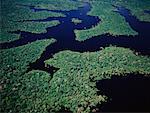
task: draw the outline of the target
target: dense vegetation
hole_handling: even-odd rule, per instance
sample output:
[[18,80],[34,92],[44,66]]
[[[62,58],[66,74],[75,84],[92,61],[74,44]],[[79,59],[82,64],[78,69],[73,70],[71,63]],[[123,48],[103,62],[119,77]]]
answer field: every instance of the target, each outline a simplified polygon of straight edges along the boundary
[[[35,104],[33,101],[36,97],[36,99],[39,99],[35,96],[33,95],[37,94],[38,96],[38,93],[36,93],[37,89],[35,89],[36,85],[39,85],[35,83],[37,82],[38,83],[37,79],[40,80],[39,83],[43,80],[42,79],[46,80],[47,82],[46,78],[49,78],[45,72],[33,72],[36,74],[31,76],[25,74],[25,73],[29,67],[29,63],[36,61],[40,56],[44,50],[46,46],[54,42],[55,40],[52,39],[50,40],[37,41],[27,45],[10,49],[2,50],[0,50],[1,57],[0,64],[0,79],[1,77],[0,84],[1,88],[0,90],[1,94],[0,95],[2,100],[1,101],[1,105],[2,113],[8,113],[15,112],[15,113],[19,112],[19,113],[26,108],[31,107]],[[29,102],[33,102],[32,105],[28,103],[31,103]],[[32,87],[34,91],[32,93]],[[43,85],[40,86],[43,88]],[[27,101],[28,102],[26,104],[25,102]],[[26,96],[26,97],[23,96],[27,95]],[[35,87],[32,86],[34,85]],[[44,76],[45,74],[45,78]]]
[[49,98],[51,98],[50,104],[51,106],[51,110],[55,110],[58,111],[60,110],[62,106],[66,108],[67,108],[75,113],[78,112],[90,112],[91,108],[99,103],[99,104],[104,101],[106,101],[105,96],[101,95],[97,95],[96,82],[96,80],[106,79],[107,78],[111,78],[112,75],[120,75],[122,76],[127,74],[128,73],[133,73],[150,74],[150,58],[145,56],[138,56],[131,51],[132,50],[116,47],[108,47],[100,51],[89,53],[91,52],[82,53],[67,51],[65,51],[55,54],[53,58],[45,62],[47,64],[60,68],[54,75],[51,81],[50,82],[50,91]]
[[[0,40],[1,44],[3,42],[12,41],[20,38],[20,35],[18,34],[11,34],[10,31],[15,31],[19,30],[24,31],[29,31],[34,33],[41,32],[45,32],[47,27],[50,27],[55,26],[59,24],[59,21],[43,22],[23,22],[21,21],[28,20],[43,19],[49,17],[66,17],[63,14],[54,12],[46,11],[40,11],[36,12],[32,11],[29,7],[23,5],[29,5],[40,8],[44,8],[43,6],[47,5],[51,5],[49,6],[48,6],[50,10],[61,8],[64,9],[64,7],[65,7],[70,10],[75,8],[75,6],[79,5],[78,2],[73,2],[61,1],[63,5],[62,4],[60,8],[60,4],[60,0],[59,3],[55,0],[46,0],[45,2],[42,0],[32,1],[34,0],[4,0],[6,1],[2,1],[1,7],[0,11],[1,10],[0,16],[1,16],[0,20],[1,22],[0,27],[3,28],[0,32],[1,37]],[[57,6],[57,8],[55,5],[54,4],[58,5]],[[75,5],[72,5],[70,4],[74,4]],[[70,5],[69,5],[68,5],[69,2]],[[55,7],[54,9],[54,5]],[[48,3],[50,4],[47,4]],[[69,7],[66,7],[67,6]]]
[[131,10],[132,14],[133,14],[139,18],[140,20],[145,21],[150,21],[150,15],[145,13],[144,14],[144,10],[149,10],[150,8],[150,1],[144,0],[138,0],[138,3],[137,0],[100,0],[91,0],[89,1],[92,6],[92,9],[90,13],[89,11],[89,15],[98,16],[101,20],[101,22],[96,26],[90,29],[82,30],[75,30],[76,36],[77,36],[77,40],[82,41],[83,41],[90,38],[94,36],[98,36],[99,35],[108,33],[112,35],[137,35],[137,32],[132,29],[129,24],[125,21],[124,17],[122,17],[119,13],[113,12],[117,9],[112,5],[123,6]]
[[[55,72],[53,76],[45,71],[38,70],[26,71],[30,68],[28,64],[35,62],[41,55],[47,46],[57,41],[53,39],[40,40],[21,46],[13,48],[0,50],[0,92],[1,102],[0,104],[2,113],[48,113],[61,111],[63,109],[77,113],[89,113],[96,110],[97,105],[107,101],[107,96],[97,93],[96,82],[98,80],[107,79],[111,79],[112,76],[125,76],[129,73],[139,73],[146,76],[150,75],[150,57],[139,55],[129,49],[118,47],[110,46],[96,52],[87,52],[81,53],[67,50],[57,53],[50,59],[45,61],[45,66],[49,65],[58,68],[59,70]],[[64,14],[46,10],[36,11],[32,10],[27,6],[33,6],[38,9],[59,10],[69,11],[84,5],[82,2],[76,2],[84,0],[2,0],[1,3],[2,8],[0,10],[0,27],[2,28],[0,32],[0,43],[16,40],[23,37],[18,34],[11,34],[10,31],[25,31],[33,33],[41,33],[46,32],[46,28],[58,25],[60,22],[56,20],[44,22],[26,21],[24,20],[30,20],[45,19],[49,17],[66,17]],[[114,35],[138,35],[129,25],[122,16],[115,12],[116,8],[111,5],[115,5],[124,6],[131,10],[132,14],[143,21],[150,21],[149,15],[144,13],[144,10],[149,10],[149,1],[143,0],[138,0],[141,2],[136,2],[137,0],[114,0],[86,0],[91,4],[92,8],[88,15],[98,16],[102,21],[96,26],[87,30],[75,30],[77,40],[82,41],[95,36],[107,33]],[[83,22],[77,18],[72,18],[72,22],[76,24]]]
[[35,61],[39,56],[45,47],[45,46],[54,41],[44,40],[46,41],[39,41],[20,47],[12,49],[1,50],[1,54],[3,55],[1,63],[1,83],[2,87],[1,92],[3,111],[8,113],[11,112],[16,112],[23,113],[25,112],[48,113],[48,111],[60,111],[63,107],[71,111],[76,112],[90,112],[96,105],[101,103],[107,101],[107,97],[103,95],[97,95],[96,82],[98,80],[109,78],[113,75],[118,75],[122,76],[128,73],[139,73],[147,75],[150,74],[150,58],[145,56],[141,56],[134,54],[131,50],[117,47],[108,47],[100,51],[90,53],[90,52],[81,53],[68,51],[63,51],[54,55],[54,58],[47,60],[45,64],[54,66],[60,68],[54,75],[52,79],[48,73],[41,71],[32,71],[25,74],[29,63]]
[[[1,44],[3,42],[15,40],[19,38],[20,36],[20,35],[8,33],[11,31],[15,31],[20,30],[24,31],[37,32],[45,32],[45,28],[54,26],[60,23],[58,21],[54,21],[46,23],[42,22],[22,22],[24,20],[40,19],[45,18],[56,15],[61,16],[63,16],[62,15],[51,12],[52,13],[44,11],[40,12],[35,12],[31,11],[28,7],[19,6],[19,2],[18,4],[17,0],[4,0],[6,1],[2,1],[1,16],[0,20],[1,22],[0,27],[3,28],[0,32],[1,37],[0,40]],[[21,22],[19,22],[20,20]]]
[[121,6],[123,6],[129,9],[133,15],[135,15],[138,19],[142,21],[146,21],[150,22],[150,15],[147,13],[145,13],[145,10],[150,10],[150,1],[148,0],[125,0],[127,1],[123,0],[119,0],[118,2],[117,0],[115,4]]
[[43,0],[45,1],[41,0],[35,0],[37,1],[31,0],[21,0],[23,1],[17,0],[18,1],[22,3],[23,4],[25,4],[35,6],[35,8],[43,9],[56,10],[66,10],[64,11],[74,10],[78,8],[79,7],[83,6],[83,3],[75,1],[76,0],[58,0],[60,1],[56,0]]

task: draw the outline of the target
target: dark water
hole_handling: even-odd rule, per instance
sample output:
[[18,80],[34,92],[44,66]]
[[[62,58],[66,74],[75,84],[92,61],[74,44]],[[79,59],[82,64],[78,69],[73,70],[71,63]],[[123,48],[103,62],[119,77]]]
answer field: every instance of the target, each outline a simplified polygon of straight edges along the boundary
[[107,79],[101,80],[97,82],[97,88],[101,91],[100,94],[103,94],[108,96],[108,103],[103,103],[100,107],[101,111],[108,112],[122,111],[127,112],[145,112],[150,111],[150,93],[149,89],[150,83],[150,77],[144,77],[143,75],[139,75],[129,74],[128,76],[122,77],[116,76],[112,76],[112,79]]
[[150,10],[145,10],[144,13],[146,13],[150,14]]
[[[30,6],[31,9],[35,11],[43,11],[43,10],[56,12],[60,12],[66,15],[66,17],[50,17],[45,19],[33,20],[27,20],[30,21],[37,21],[44,22],[54,20],[59,20],[61,24],[54,27],[46,28],[47,32],[45,33],[37,34],[28,32],[20,31],[13,32],[21,34],[21,39],[7,43],[5,43],[1,44],[1,48],[3,49],[21,46],[37,40],[49,39],[47,38],[52,37],[58,41],[48,46],[41,56],[41,58],[39,59],[34,63],[29,66],[32,67],[28,70],[36,69],[48,71],[54,73],[51,71],[55,69],[56,68],[49,69],[51,68],[46,68],[44,64],[44,61],[50,58],[56,53],[63,50],[68,50],[80,52],[84,52],[89,51],[91,52],[101,50],[98,48],[102,47],[106,47],[110,45],[117,45],[115,46],[130,48],[135,51],[139,52],[144,55],[150,55],[150,39],[149,37],[150,23],[146,22],[142,22],[137,19],[133,16],[131,14],[127,9],[121,7],[117,7],[118,11],[118,13],[125,17],[126,20],[130,25],[133,29],[139,33],[139,35],[135,36],[118,36],[114,37],[107,34],[102,35],[88,39],[83,42],[80,42],[74,39],[76,38],[74,32],[75,29],[79,29],[78,30],[86,28],[87,29],[91,28],[92,26],[96,26],[100,21],[101,20],[97,17],[93,16],[88,16],[86,13],[90,11],[91,7],[88,3],[84,3],[84,7],[81,7],[77,9],[79,10],[65,11],[53,10],[41,9],[37,9],[32,6]],[[82,23],[76,25],[70,21],[73,18],[77,18],[82,20]]]
[[[101,20],[97,17],[93,16],[89,16],[86,14],[90,11],[91,7],[88,3],[84,3],[84,7],[77,8],[79,10],[65,11],[53,10],[54,12],[60,12],[66,15],[66,17],[50,17],[45,19],[33,20],[26,20],[29,21],[37,21],[44,22],[54,20],[59,20],[61,24],[54,27],[50,27],[46,29],[47,31],[46,33],[42,33],[38,34],[28,32],[20,31],[16,31],[12,33],[21,34],[22,38],[18,40],[7,43],[0,43],[1,49],[11,48],[21,46],[37,40],[49,39],[50,36],[54,38],[58,41],[46,47],[46,49],[38,60],[30,65],[28,71],[33,70],[43,70],[48,72],[52,74],[59,69],[49,66],[45,67],[44,61],[48,59],[53,57],[54,54],[64,50],[68,50],[80,52],[84,52],[88,51],[92,52],[100,50],[100,47],[106,47],[110,45],[115,45],[119,47],[124,47],[129,48],[144,55],[150,55],[150,37],[149,39],[150,33],[150,23],[146,22],[141,22],[135,17],[131,15],[130,11],[124,8],[120,7],[115,7],[118,9],[118,13],[123,16],[133,29],[140,34],[136,36],[118,36],[114,37],[107,34],[102,35],[90,38],[82,42],[75,40],[75,36],[74,31],[76,29],[80,30],[85,28],[88,29],[92,27],[97,25]],[[150,80],[143,77],[136,78],[132,77],[127,78],[123,77],[113,77],[112,80],[105,80],[99,81],[97,87],[102,86],[102,90],[104,94],[109,95],[107,96],[112,97],[113,101],[108,102],[108,104],[104,104],[102,108],[103,111],[119,111],[146,110],[147,112],[149,104],[148,102],[150,101],[148,97],[149,97],[148,86],[150,86],[148,83]],[[77,18],[82,20],[82,23],[76,25],[71,22],[72,18]],[[34,11],[53,11],[51,10],[43,9],[36,9],[32,6],[29,7]]]

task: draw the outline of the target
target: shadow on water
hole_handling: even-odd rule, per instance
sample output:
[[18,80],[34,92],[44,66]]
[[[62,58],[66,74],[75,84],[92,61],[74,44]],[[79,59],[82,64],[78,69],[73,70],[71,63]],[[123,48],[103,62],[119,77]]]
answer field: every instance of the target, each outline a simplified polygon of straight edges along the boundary
[[113,111],[113,112],[117,111],[132,112],[145,112],[150,111],[150,87],[150,77],[144,77],[144,75],[138,75],[130,74],[127,76],[122,77],[116,76],[112,76],[112,78],[110,79],[106,79],[98,81],[97,82],[97,87],[101,92],[98,93],[103,94],[109,97],[108,100],[108,102],[101,105],[100,109],[105,112],[109,112]]

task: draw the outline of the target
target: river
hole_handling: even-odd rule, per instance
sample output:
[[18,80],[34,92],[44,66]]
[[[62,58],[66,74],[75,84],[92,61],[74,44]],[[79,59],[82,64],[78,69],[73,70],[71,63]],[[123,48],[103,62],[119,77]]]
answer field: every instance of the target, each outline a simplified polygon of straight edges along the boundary
[[[65,11],[53,10],[41,9],[37,9],[33,7],[29,7],[34,11],[49,11],[58,12],[62,13],[66,15],[66,17],[50,17],[45,19],[33,20],[27,20],[30,21],[35,21],[44,22],[54,20],[59,20],[60,24],[54,27],[46,28],[47,32],[38,34],[32,33],[30,32],[16,31],[12,33],[21,34],[21,38],[12,42],[4,43],[0,44],[1,49],[5,49],[10,48],[21,46],[38,40],[49,39],[50,36],[57,40],[56,42],[46,47],[45,51],[41,55],[40,59],[30,65],[28,71],[35,70],[41,70],[46,71],[52,74],[59,69],[51,66],[45,67],[44,61],[53,57],[53,55],[61,51],[65,50],[69,50],[79,52],[85,52],[89,51],[92,52],[100,50],[100,47],[106,47],[110,45],[114,45],[118,47],[122,47],[129,48],[143,55],[150,55],[150,23],[144,22],[139,21],[136,17],[131,14],[129,10],[123,7],[116,7],[118,11],[116,12],[122,15],[132,28],[139,33],[137,36],[113,36],[106,34],[94,37],[81,42],[76,40],[76,37],[74,31],[75,29],[80,30],[85,28],[88,29],[92,27],[97,25],[101,20],[95,16],[90,16],[86,14],[91,10],[90,4],[84,3],[84,7],[81,7],[77,10]],[[113,101],[110,99],[108,103],[101,107],[103,111],[116,111],[129,109],[130,111],[139,110],[137,109],[143,110],[147,110],[150,103],[146,100],[150,100],[149,95],[147,92],[150,80],[142,76],[144,75],[137,75],[135,76],[130,74],[130,76],[124,77],[114,77],[110,80],[103,80],[97,82],[97,87],[102,86],[100,89],[104,94],[113,99]],[[83,21],[77,25],[72,22],[72,18],[77,18]]]

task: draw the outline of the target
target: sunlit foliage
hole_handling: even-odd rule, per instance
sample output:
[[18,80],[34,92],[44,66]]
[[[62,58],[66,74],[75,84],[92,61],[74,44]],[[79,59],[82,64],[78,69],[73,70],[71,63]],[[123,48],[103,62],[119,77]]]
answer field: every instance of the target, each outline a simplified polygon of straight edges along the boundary
[[67,51],[63,51],[53,56],[55,57],[51,59],[46,61],[46,65],[47,64],[60,68],[54,75],[51,81],[50,82],[50,91],[49,98],[51,98],[51,110],[55,110],[58,111],[60,110],[62,106],[74,112],[90,112],[91,108],[91,107],[96,106],[99,102],[99,105],[102,101],[106,101],[104,96],[100,95],[97,95],[96,91],[97,91],[95,83],[97,79],[98,80],[109,78],[113,75],[120,76],[125,75],[128,73],[133,73],[150,74],[150,58],[145,56],[138,56],[131,51],[132,50],[116,47],[108,47],[100,51],[90,53],[88,52],[82,53]]
[[144,0],[107,0],[89,0],[90,5],[91,3],[92,9],[90,13],[89,11],[89,15],[99,16],[99,17],[101,20],[101,22],[96,26],[90,29],[82,30],[75,30],[76,36],[77,36],[77,40],[82,41],[83,41],[90,38],[94,36],[98,36],[99,35],[108,33],[112,35],[137,35],[137,32],[132,29],[129,24],[125,21],[124,17],[122,17],[119,13],[113,12],[117,9],[112,5],[123,6],[129,9],[133,15],[137,16],[140,20],[145,21],[150,21],[150,15],[145,13],[144,14],[144,10],[150,10],[150,1]]
[[150,14],[146,13],[145,14],[145,10],[150,10],[150,0],[116,0],[115,3],[116,5],[123,6],[129,9],[133,15],[135,15],[138,19],[142,21],[146,21],[150,22]]
[[51,27],[59,24],[59,21],[44,22],[23,22],[21,21],[28,20],[43,19],[49,17],[57,17],[64,16],[62,17],[66,16],[60,13],[57,13],[44,11],[36,12],[32,11],[29,7],[22,6],[19,4],[23,3],[23,1],[11,0],[6,0],[1,2],[0,15],[0,23],[1,21],[0,28],[1,28],[0,35],[1,35],[0,42],[12,41],[20,38],[20,35],[18,34],[12,34],[8,32],[12,31],[21,30],[25,31],[36,32],[45,32],[47,27]]
[[[29,63],[35,62],[40,56],[44,50],[46,46],[47,46],[55,41],[56,40],[50,39],[52,40],[47,40],[37,41],[27,45],[10,49],[2,50],[0,50],[1,57],[0,60],[0,79],[1,77],[0,82],[1,90],[0,88],[1,105],[2,113],[11,113],[11,112],[15,113],[19,112],[19,113],[26,108],[30,108],[29,107],[33,108],[34,104],[35,104],[33,100],[37,97],[34,95],[36,95],[40,97],[42,92],[37,93],[38,89],[36,89],[36,85],[39,85],[37,84],[33,84],[36,83],[36,82],[42,84],[42,79],[46,80],[48,74],[45,74],[46,73],[44,72],[40,72],[40,74],[41,75],[36,74],[24,75],[29,67]],[[39,82],[35,80],[39,79]],[[44,88],[44,86],[41,86],[41,88]],[[37,102],[39,102],[43,100],[38,99],[41,100]],[[32,101],[32,104],[28,104],[31,103]],[[42,73],[43,73],[42,76],[41,73]],[[35,107],[34,111],[36,109]]]
[[[0,86],[1,108],[2,113],[46,113],[60,111],[64,108],[75,113],[90,113],[95,106],[107,101],[107,97],[104,95],[97,95],[96,81],[103,79],[110,79],[112,75],[119,76],[124,76],[129,73],[139,73],[145,75],[150,74],[150,58],[147,56],[138,55],[129,49],[118,47],[106,47],[106,48],[96,52],[83,52],[85,53],[73,52],[68,50],[60,52],[54,55],[54,57],[46,61],[45,60],[45,65],[50,65],[60,69],[52,75],[53,76],[43,71],[37,70],[33,70],[27,73],[29,66],[29,64],[34,62],[41,57],[40,56],[48,45],[55,42],[54,38],[49,40],[39,40],[22,46],[9,49],[0,50]],[[20,38],[20,35],[10,34],[9,31],[14,31],[18,30],[31,32],[34,33],[39,33],[46,32],[45,28],[55,26],[59,24],[59,21],[41,22],[28,22],[23,20],[29,20],[44,19],[48,17],[66,17],[63,14],[49,11],[45,11],[33,12],[30,8],[22,5],[30,5],[40,9],[59,10],[73,10],[83,5],[82,2],[79,2],[71,0],[2,0],[2,5],[0,16],[1,22],[0,26],[2,29],[0,32],[1,37],[0,42],[12,41]],[[82,41],[95,36],[107,33],[114,35],[136,35],[138,32],[133,31],[129,25],[122,16],[115,12],[116,8],[111,5],[121,5],[126,7],[131,10],[132,14],[136,16],[143,21],[149,21],[149,15],[142,12],[149,9],[148,1],[136,3],[136,0],[121,0],[117,1],[111,0],[84,0],[91,4],[92,8],[88,15],[100,16],[101,22],[96,26],[87,30],[75,30],[78,40]],[[80,23],[83,21],[73,17],[72,21],[76,24]]]
[[2,93],[2,97],[5,96],[7,96],[1,100],[3,105],[2,110],[3,113],[8,113],[12,112],[19,113],[32,113],[30,112],[39,113],[48,113],[48,112],[47,108],[49,103],[48,102],[49,98],[48,97],[50,85],[51,76],[47,73],[42,71],[36,71],[34,70],[30,72],[23,75],[17,77],[15,83],[9,83],[13,86],[10,86],[6,85],[7,91],[9,91],[10,95],[4,93],[3,88]]

